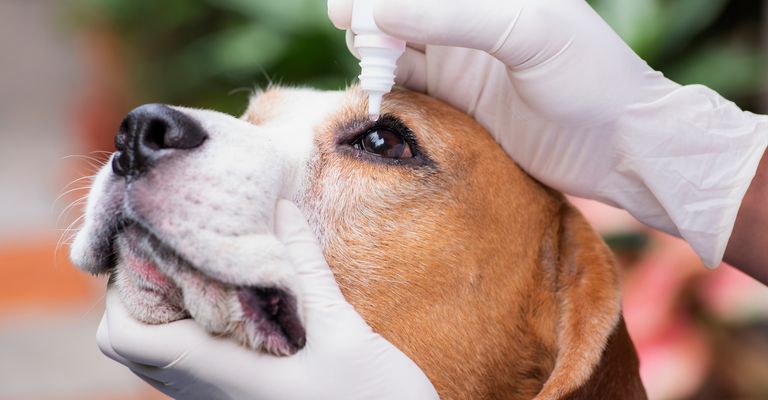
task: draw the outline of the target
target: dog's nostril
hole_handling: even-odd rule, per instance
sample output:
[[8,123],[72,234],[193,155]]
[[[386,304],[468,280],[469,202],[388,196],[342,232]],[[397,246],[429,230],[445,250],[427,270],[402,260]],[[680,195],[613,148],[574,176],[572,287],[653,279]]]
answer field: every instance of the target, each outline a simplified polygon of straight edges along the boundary
[[113,156],[111,165],[114,173],[119,176],[125,176],[128,174],[129,164],[125,152],[121,151],[117,151]]
[[150,149],[155,150],[163,149],[168,147],[165,142],[168,134],[168,127],[164,120],[156,119],[152,119],[147,123],[145,134],[142,139],[144,145]]

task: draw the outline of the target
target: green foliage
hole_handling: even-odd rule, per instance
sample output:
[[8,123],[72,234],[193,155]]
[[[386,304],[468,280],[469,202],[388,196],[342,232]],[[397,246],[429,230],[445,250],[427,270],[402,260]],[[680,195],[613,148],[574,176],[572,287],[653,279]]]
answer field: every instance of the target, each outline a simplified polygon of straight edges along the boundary
[[232,113],[242,112],[248,90],[275,82],[306,85],[328,89],[340,88],[351,82],[357,73],[357,62],[346,49],[344,33],[334,28],[326,17],[325,2],[313,0],[162,0],[79,0],[79,14],[86,23],[105,24],[118,33],[127,54],[142,100],[157,101],[213,108]]
[[[118,33],[124,45],[143,100],[186,104],[237,113],[244,106],[247,90],[273,81],[286,84],[299,84],[327,88],[340,88],[353,81],[358,73],[356,61],[346,50],[343,32],[336,30],[327,19],[324,0],[78,0],[81,17],[88,23],[107,24]],[[734,0],[590,0],[591,4],[641,57],[677,82],[705,84],[749,108],[757,97],[763,65],[758,48],[757,21],[743,5],[757,3]]]
[[671,79],[682,84],[705,84],[728,98],[737,101],[742,107],[753,108],[762,80],[760,72],[763,68],[764,61],[760,54],[757,24],[760,19],[753,19],[750,13],[751,9],[758,9],[757,3],[733,0],[589,0],[591,4],[608,22],[615,31],[644,59],[653,67],[663,72]]

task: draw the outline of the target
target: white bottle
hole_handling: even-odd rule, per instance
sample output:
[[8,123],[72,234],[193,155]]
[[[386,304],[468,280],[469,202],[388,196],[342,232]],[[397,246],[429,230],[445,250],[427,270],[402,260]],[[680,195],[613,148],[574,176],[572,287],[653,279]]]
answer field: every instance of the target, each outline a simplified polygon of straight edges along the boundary
[[405,42],[383,33],[375,23],[373,15],[373,5],[375,0],[354,0],[352,14],[351,30],[355,36],[353,45],[360,59],[361,73],[359,77],[361,88],[368,93],[368,114],[372,120],[378,119],[383,95],[389,92],[394,84],[395,72],[397,59],[401,56],[405,49]]

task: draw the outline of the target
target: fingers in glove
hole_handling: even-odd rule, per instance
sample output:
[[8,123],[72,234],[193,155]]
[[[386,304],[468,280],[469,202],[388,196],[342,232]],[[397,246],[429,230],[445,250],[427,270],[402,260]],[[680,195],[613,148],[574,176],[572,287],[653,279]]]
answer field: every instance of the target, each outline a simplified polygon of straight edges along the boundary
[[397,84],[418,92],[426,93],[427,89],[427,72],[426,57],[423,51],[418,50],[408,46],[403,55],[397,60],[396,81]]
[[320,246],[314,234],[301,211],[292,203],[286,200],[279,200],[276,206],[275,228],[276,236],[286,247],[286,251],[295,265],[297,273],[301,276],[313,280],[313,284],[320,285],[329,285],[336,286],[335,280],[332,273],[328,267]]
[[134,374],[165,393],[171,394],[165,390],[168,385],[159,379],[163,378],[162,373],[162,369],[152,366],[144,365],[132,362],[119,354],[113,349],[110,339],[106,312],[100,323],[97,332],[97,343],[103,354],[115,361],[122,364],[130,369]]
[[156,380],[144,375],[139,371],[130,368],[133,373],[138,377],[151,386],[162,393],[172,398],[176,399],[185,398],[180,395],[179,391],[175,386]]
[[[346,318],[357,321],[359,317],[352,309],[343,296],[333,274],[326,261],[321,248],[314,234],[300,210],[292,203],[286,200],[279,200],[276,206],[275,231],[278,238],[286,247],[285,251],[293,263],[297,273],[304,297],[305,306],[312,309],[308,313],[308,319],[314,320],[318,318],[334,320],[341,324],[342,318],[341,314],[351,314]],[[308,333],[312,333],[307,326]]]
[[[440,0],[377,0],[374,6],[374,19],[377,25],[383,32],[406,41],[413,48],[415,44],[465,47],[492,52],[500,47],[511,32],[527,3],[532,0],[513,0],[502,2],[491,0],[458,0],[447,2]],[[328,15],[334,25],[340,29],[351,29],[353,0],[327,0]]]
[[351,28],[351,20],[353,0],[327,0],[327,8],[328,16],[332,23],[339,29],[345,30]]
[[[374,9],[374,18],[378,27],[386,33],[409,42],[425,44],[475,48],[480,50],[491,51],[510,29],[520,12],[527,0],[515,0],[502,2],[491,0],[458,0],[447,2],[443,0],[377,0]],[[347,29],[351,26],[352,0],[328,0],[328,15],[335,25],[342,29]]]
[[101,329],[102,335],[108,342],[107,355],[113,354],[118,358],[112,358],[124,364],[119,358],[131,363],[140,364],[156,367],[161,367],[172,363],[184,356],[186,350],[207,339],[207,334],[193,320],[182,320],[160,325],[148,325],[133,319],[123,305],[117,290],[108,288],[106,299],[105,321],[107,329]]
[[129,365],[131,362],[121,356],[114,350],[110,341],[106,311],[101,320],[97,329],[96,338],[97,344],[102,353],[109,358],[124,365]]
[[[396,79],[396,83],[412,90],[424,93],[426,92],[426,79],[427,71],[425,51],[426,46],[419,44],[415,44],[408,43],[404,53],[397,59]],[[349,29],[346,33],[346,44],[348,49],[353,56],[359,60],[360,56],[353,44],[355,35]]]

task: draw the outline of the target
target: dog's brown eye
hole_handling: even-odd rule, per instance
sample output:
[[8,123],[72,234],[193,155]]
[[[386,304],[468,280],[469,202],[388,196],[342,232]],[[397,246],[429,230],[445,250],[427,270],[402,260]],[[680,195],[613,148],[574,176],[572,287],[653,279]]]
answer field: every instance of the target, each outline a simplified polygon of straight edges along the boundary
[[369,131],[365,134],[355,143],[355,147],[363,150],[369,153],[388,158],[400,159],[413,157],[413,153],[411,148],[407,141],[399,134],[383,128],[379,128]]

